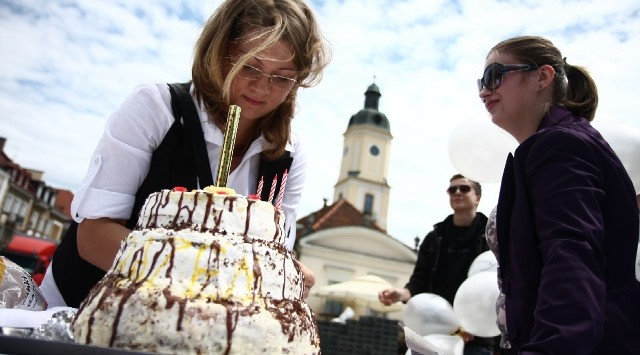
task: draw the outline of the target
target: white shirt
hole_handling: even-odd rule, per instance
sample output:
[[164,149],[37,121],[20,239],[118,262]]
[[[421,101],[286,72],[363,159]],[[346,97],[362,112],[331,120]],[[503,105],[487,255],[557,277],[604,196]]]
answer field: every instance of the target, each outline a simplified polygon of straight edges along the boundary
[[[148,173],[153,152],[160,144],[174,122],[169,89],[167,84],[147,84],[136,87],[133,92],[107,120],[104,132],[92,156],[89,168],[72,202],[71,211],[75,221],[79,223],[85,218],[94,219],[105,217],[116,219],[129,219],[133,208],[136,193]],[[285,230],[290,232],[285,245],[290,251],[293,247],[295,236],[296,209],[300,200],[306,173],[306,158],[297,135],[293,133],[286,148],[294,159],[288,175],[282,206],[286,219]],[[248,196],[256,192],[260,153],[270,145],[263,136],[253,141],[239,165],[228,177],[227,186],[236,190],[238,194]],[[197,112],[202,126],[213,177],[216,176],[224,133],[209,119],[202,103],[196,103]]]

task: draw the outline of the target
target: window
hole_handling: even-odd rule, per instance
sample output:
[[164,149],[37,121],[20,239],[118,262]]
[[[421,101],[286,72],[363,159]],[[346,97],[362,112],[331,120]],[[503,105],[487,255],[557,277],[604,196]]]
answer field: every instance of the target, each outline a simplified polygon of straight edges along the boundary
[[[331,299],[326,299],[324,303],[323,310],[323,314],[333,317],[337,317],[341,314],[345,307],[343,302],[337,300]],[[328,271],[331,273],[336,270],[340,274],[350,272],[346,270],[336,268],[334,271],[334,268],[329,266],[325,268],[330,270]],[[329,279],[328,285],[339,283],[339,281]]]
[[23,221],[27,212],[28,207],[26,201],[20,200],[19,201],[19,206],[17,206],[16,210],[16,214],[18,218],[22,221]]
[[43,233],[45,229],[46,219],[44,215],[43,218],[40,219],[38,224],[36,230],[38,233]]
[[27,228],[28,229],[36,229],[39,217],[40,216],[38,212],[34,211],[33,211],[30,218],[29,224]]
[[336,316],[336,317],[341,314],[344,309],[345,308],[343,303],[339,301],[335,300],[327,299],[324,304],[323,313],[326,315]]
[[381,318],[387,318],[387,313],[383,312],[379,312],[374,310],[370,308],[368,310],[368,315],[372,317]]
[[2,211],[10,214],[12,211],[14,200],[14,196],[10,194],[6,197],[2,210]]
[[44,231],[44,235],[48,237],[53,239],[54,236],[52,234],[53,222],[52,220],[48,220]]
[[365,197],[363,212],[366,215],[372,215],[373,213],[373,206],[374,196],[371,194],[366,194]]

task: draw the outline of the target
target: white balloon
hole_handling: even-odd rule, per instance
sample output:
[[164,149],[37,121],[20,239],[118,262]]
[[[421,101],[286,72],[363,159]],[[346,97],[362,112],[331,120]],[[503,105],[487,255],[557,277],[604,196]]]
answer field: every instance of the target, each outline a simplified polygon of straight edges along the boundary
[[497,260],[495,256],[492,251],[489,250],[482,253],[476,257],[470,266],[468,273],[468,277],[469,277],[479,272],[488,271],[496,271],[497,273],[498,264]]
[[594,126],[599,130],[602,135],[620,159],[632,181],[637,194],[640,194],[640,129],[633,127],[617,123],[612,123],[608,122],[602,123],[595,122]]
[[[429,342],[429,350],[426,355],[463,355],[464,351],[464,340],[460,336],[454,335],[435,334],[432,334],[422,337]],[[412,349],[409,348],[404,355],[413,355]],[[423,354],[424,350],[422,348],[420,354]]]
[[461,174],[470,179],[481,183],[500,182],[507,155],[517,147],[517,141],[507,133],[493,124],[488,120],[471,120],[464,122],[454,129],[449,139],[449,156],[453,165]]
[[457,292],[454,301],[453,307],[455,316],[459,321],[463,330],[476,336],[485,337],[491,337],[499,335],[500,331],[496,324],[497,317],[496,308],[496,302],[499,295],[499,291],[497,283],[497,273],[490,271],[476,273],[468,278],[462,283]]
[[424,337],[427,340],[433,344],[441,350],[443,354],[452,355],[463,355],[464,349],[464,340],[460,336],[454,335],[431,334]]
[[406,326],[421,336],[432,334],[450,334],[459,328],[460,324],[457,320],[454,314],[452,305],[445,299],[438,295],[430,293],[422,293],[414,296],[407,302],[403,310],[403,321]]

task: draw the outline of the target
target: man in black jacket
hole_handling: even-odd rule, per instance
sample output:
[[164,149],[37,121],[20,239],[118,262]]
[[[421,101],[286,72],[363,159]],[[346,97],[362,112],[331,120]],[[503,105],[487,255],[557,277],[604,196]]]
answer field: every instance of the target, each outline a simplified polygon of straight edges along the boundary
[[[383,304],[388,305],[398,302],[406,302],[414,295],[421,293],[431,293],[436,294],[444,298],[452,304],[459,286],[466,280],[470,265],[477,256],[487,250],[488,246],[485,237],[485,228],[488,220],[485,215],[476,211],[481,197],[481,187],[479,183],[468,179],[457,173],[450,180],[450,184],[447,190],[453,212],[443,221],[434,225],[434,229],[426,236],[420,246],[416,263],[412,275],[404,288],[391,288],[380,291],[379,298]],[[464,355],[481,355],[493,353],[494,338],[478,338],[466,333],[462,335],[466,343]]]

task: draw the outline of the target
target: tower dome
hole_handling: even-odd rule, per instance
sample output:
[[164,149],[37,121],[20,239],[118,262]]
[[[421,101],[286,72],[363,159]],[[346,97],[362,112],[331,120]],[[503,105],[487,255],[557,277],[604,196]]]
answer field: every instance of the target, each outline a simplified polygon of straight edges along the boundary
[[379,101],[381,94],[378,86],[373,82],[367,89],[365,93],[365,99],[364,108],[350,118],[348,127],[355,125],[369,125],[381,128],[390,132],[390,125],[386,115],[379,111],[378,108]]

